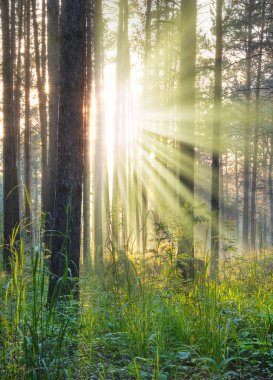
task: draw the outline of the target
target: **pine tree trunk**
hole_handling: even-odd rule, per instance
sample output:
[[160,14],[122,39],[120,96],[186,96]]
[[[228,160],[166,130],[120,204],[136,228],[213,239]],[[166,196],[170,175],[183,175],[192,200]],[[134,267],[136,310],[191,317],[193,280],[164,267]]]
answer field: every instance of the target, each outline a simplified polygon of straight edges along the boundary
[[104,154],[103,150],[104,144],[104,128],[103,105],[103,38],[102,2],[101,0],[95,0],[94,3],[94,73],[95,87],[96,109],[96,135],[95,158],[94,189],[94,202],[95,206],[94,215],[94,268],[97,273],[100,273],[103,268],[103,255],[104,251],[103,232],[104,188],[105,180],[104,176],[105,170]]
[[220,196],[219,192],[220,182],[220,156],[221,152],[220,143],[221,114],[222,98],[222,59],[223,41],[222,18],[223,0],[217,0],[216,7],[216,41],[215,64],[214,105],[213,137],[212,158],[212,173],[211,196],[211,257],[210,268],[212,277],[218,278],[219,270],[219,240],[220,232],[219,228],[220,224],[220,204],[219,200]]
[[24,183],[25,187],[24,191],[25,209],[25,216],[26,222],[28,225],[31,221],[31,193],[30,176],[31,178],[30,169],[30,132],[31,128],[30,123],[30,0],[25,0],[25,44],[24,59],[25,81],[24,85],[25,93],[25,118],[24,141]]
[[248,9],[248,37],[246,59],[246,117],[244,133],[244,189],[243,212],[243,224],[242,247],[243,251],[247,251],[249,248],[249,181],[249,176],[250,154],[249,149],[250,135],[250,112],[251,90],[251,69],[252,61],[251,57],[252,51],[252,14],[253,0],[249,0]]
[[[48,102],[49,108],[48,107],[49,119],[49,139],[48,162],[49,198],[48,209],[49,213],[46,226],[49,231],[54,230],[55,204],[56,171],[57,169],[57,157],[58,125],[58,116],[59,96],[58,92],[59,80],[59,6],[59,0],[48,0],[47,5],[47,20],[48,56],[48,70],[49,98]],[[47,241],[49,246],[51,246],[50,232]]]
[[48,209],[48,201],[49,203],[48,194],[48,174],[47,151],[47,116],[46,99],[46,95],[44,85],[43,71],[44,71],[39,46],[39,42],[38,35],[39,35],[37,19],[36,10],[36,0],[31,0],[34,36],[35,61],[36,69],[37,85],[39,108],[41,136],[42,160],[42,191],[41,198],[42,210],[47,213]]
[[3,184],[4,188],[3,192],[4,208],[4,236],[3,265],[5,270],[10,271],[11,267],[10,260],[12,259],[10,250],[8,246],[14,228],[19,222],[19,191],[18,186],[17,163],[16,150],[17,146],[13,120],[13,57],[11,51],[11,46],[9,4],[9,0],[3,0],[1,4],[2,36],[2,53],[3,107]]
[[269,175],[268,179],[269,185],[269,191],[270,209],[270,221],[271,241],[271,245],[273,245],[273,179],[272,175],[273,165],[273,135],[271,132],[270,139],[270,146],[269,169]]
[[180,74],[181,78],[180,85],[180,107],[182,118],[186,116],[185,120],[180,121],[179,141],[180,161],[180,166],[179,179],[181,186],[179,197],[179,204],[185,219],[185,230],[184,236],[179,239],[178,248],[178,253],[187,253],[189,256],[194,257],[194,225],[193,221],[194,193],[194,139],[195,117],[195,82],[196,60],[196,33],[197,5],[195,0],[181,0],[181,61]]
[[254,139],[253,162],[252,174],[251,191],[251,200],[250,223],[250,241],[251,249],[255,251],[255,246],[256,224],[255,220],[256,214],[256,198],[257,176],[257,161],[258,149],[259,137],[260,109],[260,91],[262,68],[262,60],[264,37],[264,28],[265,6],[265,1],[263,1],[262,8],[262,19],[260,43],[258,62],[257,74],[256,89],[255,116],[254,129]]
[[239,193],[240,187],[239,182],[238,163],[238,148],[236,145],[235,156],[235,204],[236,222],[236,236],[238,240],[239,238],[240,223],[239,204]]
[[86,10],[87,14],[86,19],[86,49],[85,60],[86,58],[85,67],[85,105],[84,140],[84,162],[83,207],[83,250],[84,268],[88,270],[91,265],[91,210],[90,198],[91,194],[91,159],[90,155],[91,143],[90,129],[91,117],[91,102],[92,80],[92,23],[91,19],[92,5],[90,0],[86,0]]
[[[21,75],[22,62],[21,55],[21,43],[23,31],[23,8],[24,1],[20,0],[17,7],[18,19],[18,35],[17,56],[16,79],[14,93],[14,123],[15,143],[17,154],[17,166],[18,184],[20,184],[19,189],[19,197],[20,201],[17,203],[21,204],[21,212],[22,210],[23,202],[21,202],[22,198],[23,198],[21,193],[22,189],[20,177],[20,122],[21,100],[21,82],[22,84]],[[20,215],[20,209],[19,212]]]
[[[151,0],[147,0],[146,10],[145,31],[144,61],[144,101],[147,101],[148,97],[148,90],[147,85],[148,87],[149,71],[149,61],[151,45],[151,14],[152,2]],[[142,183],[141,206],[141,213],[142,219],[141,217],[142,240],[142,247],[143,253],[147,250],[147,227],[148,205],[148,180],[145,168],[143,168],[142,177]],[[144,142],[144,150],[142,160],[142,165],[146,165],[145,161],[145,157],[148,149],[146,144]],[[145,141],[145,135],[144,138]]]
[[85,30],[84,25],[84,0],[63,0],[61,9],[60,30],[60,92],[58,138],[58,150],[56,196],[56,208],[55,233],[52,238],[51,271],[48,298],[51,302],[55,286],[60,294],[68,295],[73,288],[74,296],[78,298],[78,287],[81,229],[82,176],[83,172],[83,115],[84,73]]

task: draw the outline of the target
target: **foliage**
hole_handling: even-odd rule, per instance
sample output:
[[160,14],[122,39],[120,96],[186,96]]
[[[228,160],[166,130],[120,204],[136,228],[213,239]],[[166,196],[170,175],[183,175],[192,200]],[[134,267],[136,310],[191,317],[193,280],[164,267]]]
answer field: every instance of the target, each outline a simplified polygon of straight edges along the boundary
[[82,276],[80,302],[72,301],[69,297],[46,306],[47,283],[48,273],[43,261],[43,250],[27,253],[23,240],[19,252],[13,247],[14,263],[13,274],[1,276],[1,319],[0,328],[1,362],[0,373],[1,379],[159,379],[198,379],[202,378],[227,379],[269,379],[272,373],[273,361],[273,334],[272,257],[267,252],[257,256],[233,259],[225,268],[223,281],[216,283],[201,275],[192,283],[183,284],[169,257],[159,260],[157,256],[146,258],[146,265],[130,257],[127,252],[116,252],[115,273],[111,257],[103,278]]

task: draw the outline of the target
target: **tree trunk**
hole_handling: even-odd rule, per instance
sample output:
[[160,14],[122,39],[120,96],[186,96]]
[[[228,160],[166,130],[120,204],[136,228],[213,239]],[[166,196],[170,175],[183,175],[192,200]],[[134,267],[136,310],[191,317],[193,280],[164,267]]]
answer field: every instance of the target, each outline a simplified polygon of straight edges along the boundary
[[256,224],[255,220],[256,214],[256,198],[257,176],[257,160],[258,150],[259,136],[260,108],[260,91],[262,68],[262,60],[264,37],[264,29],[265,7],[265,1],[263,1],[262,8],[262,13],[260,45],[259,49],[258,66],[257,70],[256,93],[255,111],[254,134],[254,140],[253,163],[252,171],[251,194],[251,201],[250,224],[251,229],[250,232],[250,239],[251,249],[255,251],[255,246]]
[[273,245],[273,180],[272,176],[273,164],[273,133],[271,133],[270,138],[270,148],[269,167],[269,179],[268,177],[269,185],[269,191],[270,209],[270,222],[271,240],[271,245]]
[[130,69],[129,44],[128,39],[128,0],[119,0],[119,7],[118,33],[117,50],[116,81],[116,99],[115,122],[114,160],[112,208],[112,236],[113,242],[116,247],[123,241],[123,246],[127,240],[127,227],[129,203],[127,198],[127,194],[129,190],[128,182],[128,175],[126,166],[128,155],[127,147],[128,127],[129,93]]
[[235,153],[235,204],[236,222],[236,236],[239,241],[240,220],[239,205],[239,195],[240,187],[239,182],[238,163],[238,148],[236,144]]
[[214,110],[213,133],[212,162],[212,173],[211,196],[211,257],[210,268],[212,277],[216,279],[218,278],[219,270],[219,243],[220,229],[219,231],[220,220],[219,216],[220,212],[219,194],[220,176],[220,156],[221,152],[220,143],[221,114],[222,98],[222,61],[223,39],[222,20],[223,0],[217,0],[216,7],[216,40],[215,63],[215,69],[214,73],[215,77],[214,90]]
[[24,141],[24,174],[25,178],[24,181],[25,187],[24,191],[25,209],[25,217],[27,225],[31,222],[31,197],[30,174],[30,128],[31,130],[30,121],[30,0],[25,0],[25,45],[24,58],[25,80],[25,85],[24,83],[25,91],[25,118]]
[[41,56],[39,48],[39,42],[38,35],[39,35],[37,19],[36,10],[36,0],[31,0],[32,6],[32,14],[33,22],[34,38],[35,60],[36,69],[37,85],[39,108],[40,121],[41,137],[42,159],[42,191],[41,198],[42,210],[47,213],[48,209],[48,201],[49,203],[48,194],[48,175],[47,152],[47,120],[46,99],[46,95],[44,86],[43,69],[43,62],[41,62]]
[[[49,198],[47,222],[46,226],[49,231],[54,230],[55,204],[56,171],[57,169],[57,152],[58,130],[58,116],[59,96],[58,92],[59,80],[59,6],[59,0],[48,0],[47,7],[47,20],[48,56],[48,74],[49,96],[49,107],[48,111],[49,115],[49,141],[48,160]],[[49,246],[51,246],[51,239],[47,239]]]
[[84,132],[84,170],[83,179],[84,183],[83,188],[83,250],[84,268],[88,270],[91,264],[91,209],[90,199],[91,193],[91,158],[90,154],[91,142],[90,130],[91,116],[91,102],[92,80],[92,23],[91,19],[92,15],[92,5],[90,0],[86,0],[86,10],[87,14],[86,19],[86,47],[85,60],[86,58],[85,67],[85,109]]
[[51,302],[55,288],[59,294],[68,294],[74,289],[74,296],[78,298],[78,286],[81,228],[82,175],[83,171],[83,105],[84,83],[84,48],[85,44],[84,11],[84,0],[63,0],[61,9],[60,32],[60,92],[58,136],[58,149],[56,195],[56,210],[55,233],[52,238],[51,271],[48,298]]
[[9,0],[2,0],[1,16],[2,24],[2,47],[3,99],[3,179],[4,219],[4,236],[3,265],[5,270],[10,271],[11,269],[11,252],[8,246],[12,234],[15,227],[19,222],[19,195],[17,169],[16,148],[17,148],[16,139],[13,121],[13,58],[11,52],[11,43],[9,21],[10,23],[9,8]]
[[249,0],[248,9],[248,37],[246,57],[246,115],[246,119],[244,133],[244,189],[243,212],[243,224],[242,247],[243,251],[247,251],[249,248],[249,175],[250,155],[249,151],[250,133],[250,111],[251,89],[251,67],[252,61],[251,57],[252,51],[252,16],[253,0]]
[[181,253],[187,253],[189,256],[194,257],[194,225],[193,221],[194,193],[194,138],[195,116],[195,82],[196,60],[196,30],[197,8],[196,0],[181,0],[181,25],[182,29],[181,36],[181,48],[180,87],[180,103],[181,117],[186,119],[179,121],[180,127],[179,145],[180,155],[180,164],[179,179],[181,186],[179,197],[179,204],[186,221],[185,224],[185,231],[184,236],[179,239],[178,250]]
[[94,202],[95,206],[94,217],[94,268],[97,273],[100,273],[103,268],[103,255],[104,251],[103,232],[104,188],[105,179],[104,177],[105,167],[103,147],[104,147],[104,128],[103,105],[103,31],[102,8],[102,0],[94,0],[94,63],[95,87],[96,109],[96,135],[95,158],[94,189]]
[[[23,5],[24,1],[20,0],[17,7],[18,19],[18,35],[17,56],[16,79],[14,93],[14,123],[15,143],[17,155],[17,166],[18,184],[20,184],[18,191],[19,191],[19,197],[20,201],[18,202],[22,207],[23,203],[21,201],[23,197],[21,193],[22,189],[20,177],[20,125],[21,95],[21,82],[22,84],[21,75],[22,62],[21,55],[21,42],[23,31]],[[19,212],[20,215],[20,209]]]

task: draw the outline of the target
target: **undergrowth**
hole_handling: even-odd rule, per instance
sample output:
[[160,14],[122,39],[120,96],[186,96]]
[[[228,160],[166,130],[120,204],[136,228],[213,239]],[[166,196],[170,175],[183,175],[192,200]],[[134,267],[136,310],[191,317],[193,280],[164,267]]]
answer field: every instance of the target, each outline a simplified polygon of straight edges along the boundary
[[273,261],[270,254],[237,260],[226,267],[221,282],[212,282],[204,272],[196,276],[194,283],[183,282],[172,260],[163,260],[158,256],[147,259],[147,263],[129,257],[126,252],[112,253],[106,266],[104,275],[100,277],[90,274],[83,275],[80,282],[81,295],[79,303],[70,297],[47,304],[47,292],[48,272],[42,249],[27,254],[22,241],[20,248],[12,249],[14,260],[12,275],[2,274],[0,282],[0,379],[149,379],[154,380],[177,379],[273,379],[273,290],[271,265]]

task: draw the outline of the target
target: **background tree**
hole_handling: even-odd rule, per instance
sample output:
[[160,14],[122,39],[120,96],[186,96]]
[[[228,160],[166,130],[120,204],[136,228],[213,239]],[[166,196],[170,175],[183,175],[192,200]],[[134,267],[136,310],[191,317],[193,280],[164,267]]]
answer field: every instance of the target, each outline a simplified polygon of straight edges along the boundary
[[48,0],[47,5],[47,20],[48,66],[48,88],[49,86],[48,102],[49,138],[48,147],[48,158],[49,192],[48,223],[46,226],[49,230],[53,230],[54,226],[55,204],[55,191],[56,181],[57,159],[58,124],[59,92],[58,94],[59,74],[59,4],[58,0]]
[[195,109],[195,84],[196,62],[196,28],[197,6],[196,1],[185,0],[181,0],[181,39],[180,88],[180,104],[179,111],[180,126],[179,137],[180,165],[179,178],[181,185],[179,200],[180,207],[184,208],[186,218],[189,220],[188,227],[184,238],[180,238],[178,249],[180,253],[187,253],[191,256],[194,256],[194,226],[192,217],[194,204],[194,172],[195,168],[194,159],[194,149]]
[[4,243],[3,258],[4,268],[9,272],[11,268],[10,264],[11,256],[11,252],[8,246],[11,236],[19,221],[19,195],[17,170],[16,143],[16,133],[14,128],[13,109],[13,57],[11,49],[10,20],[9,0],[4,0],[1,4],[2,38],[2,42],[3,60],[2,64],[3,96],[3,180],[4,218]]
[[215,65],[214,104],[213,136],[212,172],[211,205],[211,273],[216,278],[218,277],[219,265],[218,263],[219,259],[220,217],[219,219],[220,206],[219,204],[220,196],[219,192],[220,188],[220,154],[221,150],[220,145],[221,110],[222,96],[222,47],[223,43],[222,32],[222,14],[223,2],[222,0],[218,0],[216,6],[216,37],[215,60]]
[[103,266],[104,241],[103,237],[104,233],[103,224],[104,217],[103,212],[104,208],[105,173],[105,153],[103,152],[104,144],[104,126],[103,103],[103,28],[102,5],[102,0],[95,0],[94,3],[94,74],[95,88],[96,110],[96,140],[94,162],[95,167],[94,178],[94,201],[95,205],[94,216],[94,266],[96,271],[99,272]]
[[91,139],[91,102],[92,80],[92,65],[93,61],[92,56],[93,39],[92,30],[93,25],[92,16],[93,12],[91,0],[86,0],[86,18],[85,22],[86,32],[85,61],[85,92],[84,103],[85,107],[84,112],[84,172],[83,176],[84,180],[83,185],[83,244],[84,268],[90,268],[91,260],[91,203]]

